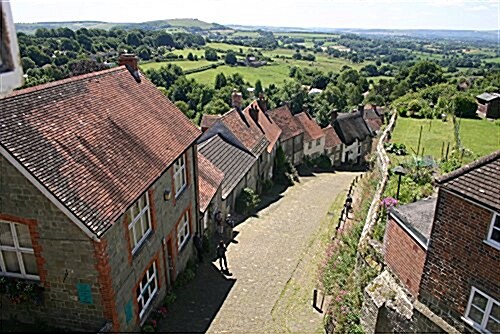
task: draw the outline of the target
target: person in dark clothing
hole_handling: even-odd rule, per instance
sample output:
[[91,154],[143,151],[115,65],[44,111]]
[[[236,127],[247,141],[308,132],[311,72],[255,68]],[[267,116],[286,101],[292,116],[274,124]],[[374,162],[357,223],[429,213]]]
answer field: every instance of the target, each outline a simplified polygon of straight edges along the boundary
[[202,240],[198,233],[199,232],[197,232],[194,237],[193,241],[196,249],[199,262],[202,262],[203,260],[203,245]]
[[[226,253],[227,249],[225,245],[223,240],[220,240],[219,244],[216,251],[217,253],[217,257],[219,260],[220,267],[221,271],[228,271],[227,261],[225,253]],[[224,262],[224,267],[222,265]]]

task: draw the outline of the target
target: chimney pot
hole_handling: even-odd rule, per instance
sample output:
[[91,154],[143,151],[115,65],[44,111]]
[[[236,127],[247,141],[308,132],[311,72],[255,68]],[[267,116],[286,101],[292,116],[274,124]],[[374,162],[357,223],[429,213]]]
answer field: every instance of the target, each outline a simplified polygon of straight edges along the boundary
[[231,96],[232,100],[232,107],[236,109],[237,111],[241,111],[242,105],[242,94],[235,89],[233,89],[233,92]]

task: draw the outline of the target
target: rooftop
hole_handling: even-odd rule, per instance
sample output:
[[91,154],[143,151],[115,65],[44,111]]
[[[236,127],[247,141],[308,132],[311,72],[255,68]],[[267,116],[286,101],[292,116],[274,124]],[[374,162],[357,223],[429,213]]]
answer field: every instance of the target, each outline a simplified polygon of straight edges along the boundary
[[304,132],[304,131],[298,121],[293,115],[288,106],[285,105],[268,111],[268,113],[271,118],[282,130],[280,140],[285,141],[298,135]]
[[485,206],[500,212],[500,150],[481,158],[450,173],[435,179],[440,187],[471,200],[478,202]]
[[428,198],[412,203],[395,207],[391,209],[391,214],[393,215],[402,223],[426,246],[430,237],[433,222],[437,199],[435,198]]
[[296,118],[304,131],[304,141],[310,141],[318,139],[324,136],[324,134],[321,128],[311,116],[306,112],[302,112],[295,115]]
[[198,157],[199,181],[199,208],[201,212],[205,212],[207,209],[212,199],[221,185],[224,178],[224,173],[214,165],[199,152],[198,151],[197,159]]
[[340,139],[334,129],[331,125],[326,126],[328,127],[322,129],[325,135],[325,148],[333,148],[342,143]]
[[494,93],[486,93],[486,92],[481,94],[477,96],[476,97],[476,98],[487,101],[488,102],[495,100],[500,98],[500,94]]
[[0,101],[0,146],[13,158],[96,236],[101,236],[156,179],[195,141],[201,133],[172,102],[167,99],[150,81],[143,77],[142,83],[137,83],[125,67],[121,66],[113,69],[96,72],[18,91]]
[[362,141],[373,134],[372,133],[365,121],[361,116],[361,113],[358,111],[351,113],[340,113],[333,123],[333,126],[343,143],[347,145],[350,145],[356,141]]
[[257,101],[253,101],[248,107],[243,110],[243,112],[246,118],[250,118],[254,121],[258,128],[261,132],[266,138],[269,143],[267,149],[268,153],[270,153],[274,147],[278,140],[282,132],[280,128],[262,109]]

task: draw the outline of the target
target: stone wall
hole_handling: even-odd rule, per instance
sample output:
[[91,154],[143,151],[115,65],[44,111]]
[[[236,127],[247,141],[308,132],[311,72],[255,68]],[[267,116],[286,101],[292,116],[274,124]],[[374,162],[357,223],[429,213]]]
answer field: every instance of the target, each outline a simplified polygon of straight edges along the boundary
[[[1,304],[1,319],[8,319],[13,316],[24,322],[42,321],[52,326],[77,330],[98,331],[108,319],[101,294],[101,285],[95,256],[95,243],[33,185],[4,158],[0,155],[0,220],[17,223],[30,225],[30,232],[35,252],[41,283],[45,287],[43,305],[35,305],[31,303],[13,305],[2,296]],[[76,286],[87,288],[90,293],[85,300],[81,300]]]
[[[173,194],[170,200],[164,200],[164,190],[173,190],[173,171],[171,167],[163,173],[148,192],[152,218],[153,232],[136,252],[132,254],[132,246],[129,239],[128,228],[130,217],[127,211],[104,236],[108,244],[109,262],[120,331],[135,331],[147,316],[147,314],[140,320],[136,296],[136,288],[138,283],[143,277],[146,270],[155,262],[158,275],[159,290],[152,306],[149,311],[161,302],[167,290],[177,276],[185,267],[187,262],[194,252],[192,242],[198,220],[194,175],[193,147],[186,152],[186,161],[188,180],[188,185],[176,198]],[[190,216],[190,240],[179,250],[177,246],[177,228],[186,210]],[[169,257],[171,257],[173,271],[165,267]],[[133,317],[126,317],[132,305]],[[168,245],[172,246],[169,250]]]
[[497,281],[500,276],[500,268],[499,264],[500,251],[484,242],[487,237],[492,218],[493,212],[444,190],[440,188],[436,210],[436,214],[429,244],[421,282],[419,300],[461,330],[465,330],[465,325],[461,318],[465,313],[472,286],[476,287],[495,299],[500,301],[500,286]]

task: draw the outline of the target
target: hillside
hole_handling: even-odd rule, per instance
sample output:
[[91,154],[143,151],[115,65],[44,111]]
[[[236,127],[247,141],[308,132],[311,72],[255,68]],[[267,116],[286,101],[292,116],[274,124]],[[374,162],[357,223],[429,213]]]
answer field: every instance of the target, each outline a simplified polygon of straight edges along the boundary
[[103,29],[108,30],[112,28],[117,27],[124,29],[132,29],[155,30],[169,28],[180,28],[190,31],[222,29],[228,29],[224,26],[216,23],[210,23],[195,19],[188,19],[173,19],[159,20],[136,23],[119,23],[95,21],[77,21],[55,22],[18,23],[15,24],[17,32],[23,32],[29,34],[33,34],[37,29],[42,28],[53,29],[61,27],[66,27],[75,30],[82,28],[93,29]]

